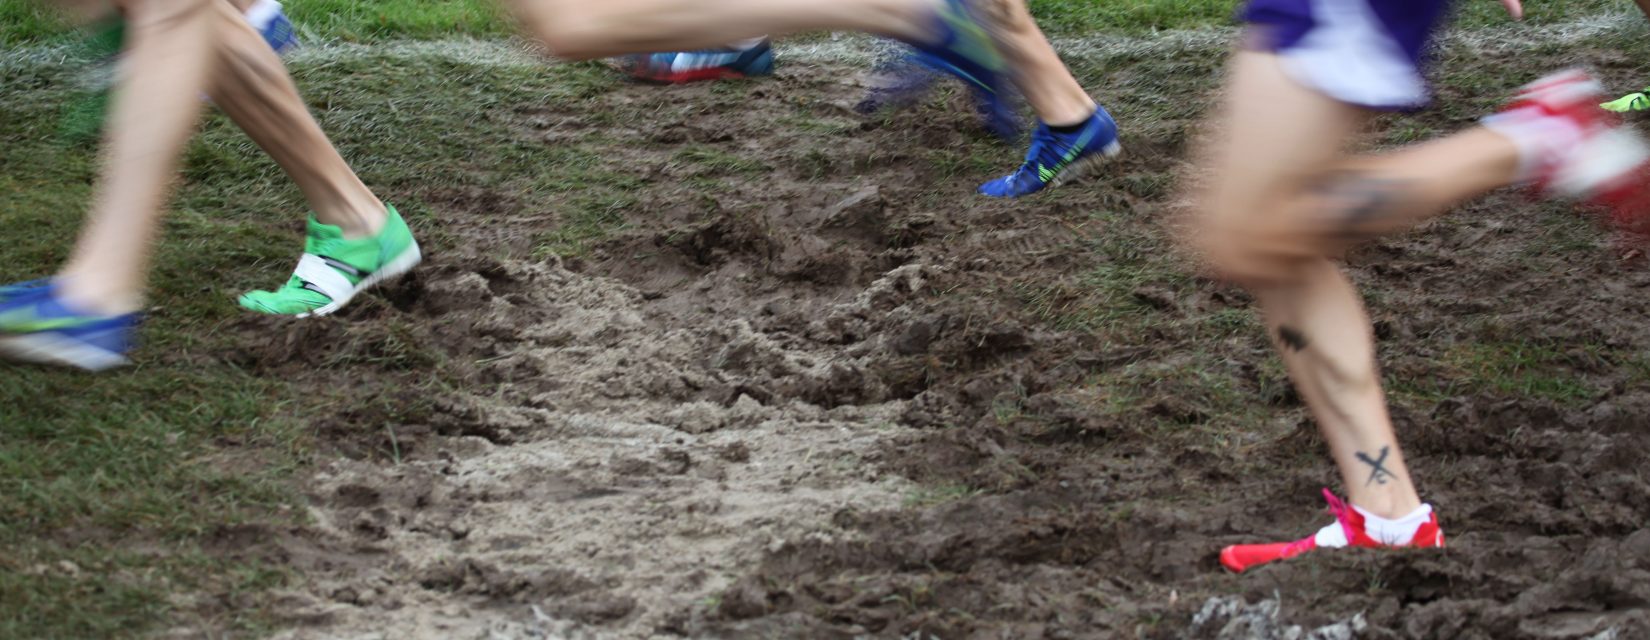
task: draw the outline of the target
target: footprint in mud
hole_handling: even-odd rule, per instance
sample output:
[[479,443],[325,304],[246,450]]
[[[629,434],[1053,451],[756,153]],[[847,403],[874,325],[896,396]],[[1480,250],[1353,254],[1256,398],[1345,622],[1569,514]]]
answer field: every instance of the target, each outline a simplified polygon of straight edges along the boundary
[[[381,550],[394,559],[370,574],[321,574],[312,592],[330,618],[290,637],[324,637],[375,628],[417,639],[504,625],[544,624],[601,635],[642,636],[683,622],[765,554],[794,540],[852,538],[837,522],[846,511],[896,508],[908,492],[906,482],[865,463],[871,454],[906,431],[896,425],[906,402],[892,399],[867,365],[894,355],[880,348],[849,356],[836,344],[762,332],[744,320],[705,316],[695,325],[651,323],[643,295],[618,281],[573,273],[553,264],[499,263],[495,268],[439,270],[427,276],[422,302],[442,333],[452,326],[475,330],[475,335],[441,343],[448,358],[474,352],[496,354],[464,363],[465,376],[506,369],[509,382],[442,392],[427,419],[435,431],[401,459],[338,459],[322,470],[311,492],[329,497],[318,504],[317,530]],[[830,312],[850,319],[895,312],[922,292],[926,266],[897,268]],[[388,615],[391,609],[420,613],[404,621]],[[520,607],[538,607],[532,619]]]

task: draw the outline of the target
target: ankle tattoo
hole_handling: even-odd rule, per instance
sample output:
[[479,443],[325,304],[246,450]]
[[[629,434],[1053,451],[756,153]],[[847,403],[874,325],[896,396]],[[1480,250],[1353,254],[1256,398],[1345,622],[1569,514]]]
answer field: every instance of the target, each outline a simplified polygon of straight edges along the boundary
[[1385,467],[1385,463],[1390,454],[1390,446],[1382,446],[1377,457],[1372,457],[1367,453],[1360,451],[1355,454],[1358,459],[1372,468],[1369,477],[1366,481],[1366,486],[1373,484],[1386,485],[1389,479],[1393,479],[1397,476]]

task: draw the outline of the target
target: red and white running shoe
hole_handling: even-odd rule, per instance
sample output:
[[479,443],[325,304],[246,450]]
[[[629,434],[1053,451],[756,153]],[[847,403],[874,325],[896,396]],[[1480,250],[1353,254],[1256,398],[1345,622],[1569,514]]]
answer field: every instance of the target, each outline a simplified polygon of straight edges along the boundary
[[[1398,531],[1414,531],[1407,540],[1391,530],[1375,531],[1370,527],[1369,518],[1360,510],[1343,502],[1326,488],[1323,493],[1336,520],[1313,535],[1293,542],[1240,545],[1228,546],[1220,552],[1220,562],[1229,570],[1240,573],[1256,566],[1297,556],[1315,549],[1352,547],[1373,548],[1435,548],[1444,546],[1444,536],[1430,505],[1425,505],[1401,521],[1389,523]],[[1415,520],[1419,525],[1405,526],[1404,521]]]
[[1650,235],[1650,147],[1633,129],[1625,125],[1618,116],[1597,106],[1604,96],[1601,85],[1586,72],[1572,69],[1549,75],[1522,88],[1507,107],[1482,121],[1487,127],[1511,138],[1524,154],[1524,178],[1531,181],[1541,195],[1586,203],[1604,209],[1615,227],[1639,235]]

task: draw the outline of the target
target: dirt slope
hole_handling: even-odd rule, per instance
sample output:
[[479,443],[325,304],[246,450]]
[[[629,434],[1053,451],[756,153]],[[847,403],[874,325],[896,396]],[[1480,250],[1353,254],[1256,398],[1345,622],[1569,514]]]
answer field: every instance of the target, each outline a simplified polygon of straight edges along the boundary
[[[316,430],[342,454],[313,479],[315,527],[289,531],[224,531],[224,545],[286,561],[307,576],[281,602],[295,638],[694,637],[1303,637],[1439,638],[1623,638],[1650,633],[1650,489],[1641,461],[1650,426],[1650,270],[1619,259],[1606,238],[1559,208],[1500,193],[1412,234],[1356,252],[1350,268],[1369,293],[1402,437],[1426,497],[1439,507],[1452,547],[1438,554],[1331,553],[1235,577],[1219,570],[1214,553],[1227,542],[1302,535],[1324,522],[1317,488],[1334,485],[1325,454],[1240,292],[1200,277],[1173,254],[1167,237],[1193,113],[1128,128],[1126,156],[1099,179],[1021,204],[967,195],[1018,151],[982,138],[957,97],[890,117],[863,119],[846,109],[860,93],[851,68],[823,67],[736,89],[624,87],[576,107],[516,107],[523,137],[551,146],[603,135],[604,161],[641,184],[620,230],[568,261],[533,255],[533,230],[558,225],[562,212],[522,210],[510,194],[434,188],[420,195],[440,214],[430,261],[416,277],[336,319],[298,325],[247,320],[248,336],[280,333],[233,356],[262,371],[371,391]],[[1110,78],[1125,106],[1145,110],[1150,78],[1165,65],[1209,71],[1215,60],[1118,62]],[[1458,122],[1435,114],[1395,124],[1453,128]]]

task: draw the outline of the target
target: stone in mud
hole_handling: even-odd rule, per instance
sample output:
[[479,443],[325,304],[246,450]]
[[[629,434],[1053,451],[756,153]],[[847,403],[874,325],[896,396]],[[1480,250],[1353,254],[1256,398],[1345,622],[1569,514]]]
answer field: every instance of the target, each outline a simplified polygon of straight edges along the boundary
[[947,324],[948,318],[942,315],[928,315],[912,321],[890,340],[889,345],[894,352],[901,355],[914,355],[926,352],[931,344],[937,339],[944,330]]
[[1243,597],[1211,597],[1192,618],[1185,638],[1199,640],[1353,640],[1369,627],[1362,614],[1337,622],[1310,630],[1280,622],[1279,615],[1282,605],[1277,599],[1266,599],[1250,605]]

